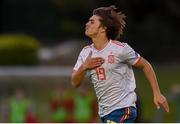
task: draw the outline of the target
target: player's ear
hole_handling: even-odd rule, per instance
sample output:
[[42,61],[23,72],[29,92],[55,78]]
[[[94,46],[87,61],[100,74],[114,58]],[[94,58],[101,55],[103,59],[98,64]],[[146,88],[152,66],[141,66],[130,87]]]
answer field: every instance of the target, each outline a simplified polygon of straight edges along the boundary
[[106,32],[107,28],[108,27],[103,26],[99,27],[101,28],[101,32],[104,33]]

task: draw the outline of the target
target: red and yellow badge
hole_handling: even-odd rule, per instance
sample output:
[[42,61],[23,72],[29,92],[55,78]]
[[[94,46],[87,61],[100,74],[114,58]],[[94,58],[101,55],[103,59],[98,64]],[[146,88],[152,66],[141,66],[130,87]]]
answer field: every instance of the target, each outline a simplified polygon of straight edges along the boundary
[[111,52],[109,56],[108,54],[108,62],[109,64],[113,64],[115,62],[115,58],[113,54]]

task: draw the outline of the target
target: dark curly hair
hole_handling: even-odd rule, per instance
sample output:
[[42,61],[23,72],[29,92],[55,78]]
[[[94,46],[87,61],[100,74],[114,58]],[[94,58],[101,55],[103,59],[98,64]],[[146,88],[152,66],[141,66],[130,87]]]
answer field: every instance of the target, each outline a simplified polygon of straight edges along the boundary
[[93,10],[93,15],[97,15],[101,17],[100,21],[101,21],[102,26],[105,26],[107,28],[106,33],[106,34],[109,40],[110,39],[114,39],[112,40],[119,38],[120,35],[123,34],[123,29],[124,29],[126,24],[125,20],[126,16],[121,12],[117,12],[116,10],[118,9],[113,5],[112,5],[108,7],[101,7]]

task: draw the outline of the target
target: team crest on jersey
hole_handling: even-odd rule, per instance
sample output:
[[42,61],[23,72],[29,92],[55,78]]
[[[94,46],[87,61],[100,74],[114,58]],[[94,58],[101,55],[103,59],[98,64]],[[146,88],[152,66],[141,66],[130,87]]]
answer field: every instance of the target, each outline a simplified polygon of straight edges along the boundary
[[113,54],[109,54],[111,55],[108,55],[108,63],[113,64],[115,60],[115,58]]

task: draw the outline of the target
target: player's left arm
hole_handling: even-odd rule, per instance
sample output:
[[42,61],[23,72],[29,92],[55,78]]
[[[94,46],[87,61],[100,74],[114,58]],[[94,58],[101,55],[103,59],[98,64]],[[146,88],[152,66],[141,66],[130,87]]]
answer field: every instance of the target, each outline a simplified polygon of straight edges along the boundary
[[132,66],[142,69],[145,75],[150,83],[153,93],[154,97],[154,102],[158,110],[160,107],[161,105],[167,113],[168,111],[169,113],[169,107],[168,103],[166,99],[161,93],[159,88],[158,83],[156,76],[156,75],[153,68],[149,62],[147,60],[142,57],[140,57],[137,63]]

